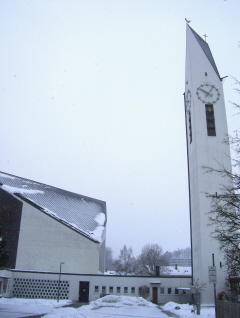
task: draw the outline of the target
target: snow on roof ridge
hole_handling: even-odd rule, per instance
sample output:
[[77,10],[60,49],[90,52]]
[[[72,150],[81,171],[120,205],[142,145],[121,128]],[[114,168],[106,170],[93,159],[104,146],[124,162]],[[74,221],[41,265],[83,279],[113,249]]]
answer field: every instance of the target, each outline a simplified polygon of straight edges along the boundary
[[89,199],[93,201],[104,203],[105,203],[105,201],[98,199],[94,198],[84,195],[74,192],[67,190],[54,186],[50,185],[40,182],[25,178],[7,173],[0,171],[0,177],[2,176],[3,178],[16,179],[21,180],[27,183],[38,185],[40,185],[51,189],[55,189],[58,191],[66,192],[67,193],[81,197],[81,198],[83,201]]
[[[103,201],[88,197],[65,190],[16,176],[14,176],[0,172],[0,188],[9,193],[18,196],[23,200],[31,204],[32,203],[36,208],[54,218],[65,225],[92,240],[100,243],[102,240],[102,236],[105,228],[106,218],[106,211],[105,206],[107,204]],[[32,186],[35,189],[31,189],[31,184]]]
[[29,190],[25,188],[21,188],[13,187],[7,185],[3,185],[1,186],[0,186],[1,188],[11,194],[26,194],[24,193],[31,194],[44,194],[44,191],[38,190],[31,190],[31,189]]

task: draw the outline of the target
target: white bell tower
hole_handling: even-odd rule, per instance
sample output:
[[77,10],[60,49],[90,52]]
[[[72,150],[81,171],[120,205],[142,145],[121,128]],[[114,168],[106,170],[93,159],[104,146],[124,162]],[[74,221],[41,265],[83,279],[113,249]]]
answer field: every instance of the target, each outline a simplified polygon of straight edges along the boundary
[[201,303],[206,304],[214,304],[214,285],[209,283],[208,270],[208,266],[213,266],[213,259],[212,255],[214,254],[215,264],[217,272],[216,294],[224,290],[226,274],[223,255],[219,250],[219,245],[217,241],[211,237],[214,227],[208,226],[208,213],[211,208],[211,201],[206,197],[205,192],[213,194],[220,193],[220,186],[224,183],[224,179],[220,175],[213,173],[207,173],[202,167],[204,166],[217,168],[221,164],[231,171],[230,149],[229,146],[223,143],[228,133],[222,82],[208,44],[187,24],[186,62],[185,79],[185,98],[186,120],[186,128],[188,159],[189,182],[190,214],[191,235],[192,253],[193,279],[206,284],[206,286],[201,294]]

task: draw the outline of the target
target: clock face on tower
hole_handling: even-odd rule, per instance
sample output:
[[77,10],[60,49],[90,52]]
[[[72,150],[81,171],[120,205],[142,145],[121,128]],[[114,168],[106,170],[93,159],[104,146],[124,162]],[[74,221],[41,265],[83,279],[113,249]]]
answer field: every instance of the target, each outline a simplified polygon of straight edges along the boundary
[[197,88],[197,92],[196,93],[198,97],[203,103],[208,104],[212,104],[216,103],[219,99],[220,94],[218,90],[214,85],[206,83],[207,84],[202,84]]

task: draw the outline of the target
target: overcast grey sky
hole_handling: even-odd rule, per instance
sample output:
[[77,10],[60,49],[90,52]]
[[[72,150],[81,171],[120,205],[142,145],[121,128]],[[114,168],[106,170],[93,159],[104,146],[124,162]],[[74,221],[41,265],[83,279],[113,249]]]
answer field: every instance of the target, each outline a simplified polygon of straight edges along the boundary
[[[192,28],[201,36],[205,33],[221,76],[231,75],[240,78],[240,50],[238,46],[240,23],[240,2],[235,0],[174,0],[170,1],[118,0],[28,0],[0,0],[1,67],[0,78],[1,102],[0,149],[0,170],[9,173],[106,201],[108,214],[107,245],[113,248],[116,257],[123,245],[132,246],[135,256],[146,243],[159,243],[165,251],[190,246],[186,150],[183,96],[184,84],[186,29],[184,17],[190,19]],[[232,117],[233,110],[228,101],[238,99],[233,90],[233,81],[229,78],[223,81],[230,134],[237,126],[236,117]]]

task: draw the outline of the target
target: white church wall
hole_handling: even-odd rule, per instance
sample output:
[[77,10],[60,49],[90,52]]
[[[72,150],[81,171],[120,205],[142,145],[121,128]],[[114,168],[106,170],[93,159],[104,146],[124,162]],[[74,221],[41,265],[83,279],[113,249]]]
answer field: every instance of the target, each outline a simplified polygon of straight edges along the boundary
[[[165,303],[169,301],[173,301],[179,303],[191,303],[192,296],[189,290],[185,292],[181,289],[176,293],[177,288],[183,288],[189,289],[191,282],[191,277],[144,277],[128,276],[86,275],[62,273],[61,278],[61,285],[64,290],[61,294],[63,298],[67,295],[66,298],[75,301],[79,301],[79,282],[89,282],[89,301],[92,301],[100,297],[103,290],[108,294],[130,296],[135,297],[139,297],[139,287],[145,285],[149,287],[150,293],[148,299],[150,302],[152,299],[152,288],[157,286],[158,294],[158,303]],[[39,298],[52,299],[53,294],[57,299],[57,292],[59,276],[59,272],[37,272],[10,270],[8,271],[4,271],[4,275],[9,278],[9,286],[8,284],[9,293],[2,296],[7,297],[17,297],[32,298]],[[0,271],[0,276],[3,276],[3,271]],[[53,287],[56,290],[53,292]],[[42,294],[39,296],[39,291]]]
[[[152,291],[152,287],[157,287],[158,291],[158,303],[165,303],[171,301],[181,302],[181,300],[187,301],[189,298],[189,293],[182,294],[182,291],[176,294],[176,288],[189,288],[191,280],[189,277],[150,277],[128,276],[110,276],[106,275],[104,276],[96,276],[90,279],[90,289],[91,301],[100,297],[101,293],[105,291],[108,294],[118,295],[135,296],[139,296],[139,287],[146,285],[149,289],[150,293],[147,299],[151,302],[153,298]],[[162,293],[161,295],[160,288],[164,289],[163,295]],[[98,287],[98,291],[95,291],[95,287]]]
[[[213,194],[220,191],[221,185],[224,181],[222,177],[216,174],[210,174],[203,170],[203,166],[213,167],[217,168],[219,164],[223,164],[230,170],[231,166],[229,146],[223,143],[228,131],[226,117],[222,83],[216,73],[196,39],[190,28],[187,26],[187,45],[186,68],[186,86],[185,95],[189,89],[191,92],[191,110],[192,132],[192,143],[188,140],[189,166],[191,201],[191,226],[193,265],[193,278],[207,284],[202,296],[203,303],[213,303],[213,285],[208,283],[208,266],[212,266],[212,254],[214,254],[217,271],[218,280],[217,285],[217,292],[223,291],[225,284],[226,273],[224,267],[221,268],[220,263],[224,265],[224,256],[220,253],[218,242],[211,237],[211,233],[215,228],[207,226],[209,222],[207,213],[211,210],[211,201],[206,197],[205,192]],[[208,136],[206,120],[205,104],[197,96],[197,88],[204,83],[208,83],[216,86],[220,94],[220,100],[213,104],[216,130],[216,136]],[[187,123],[189,135],[189,127]]]
[[71,229],[30,205],[23,201],[23,206],[16,264],[16,269],[47,271],[59,271],[60,262],[64,262],[62,268],[65,272],[92,273],[98,273],[99,265],[99,244],[88,239]]

